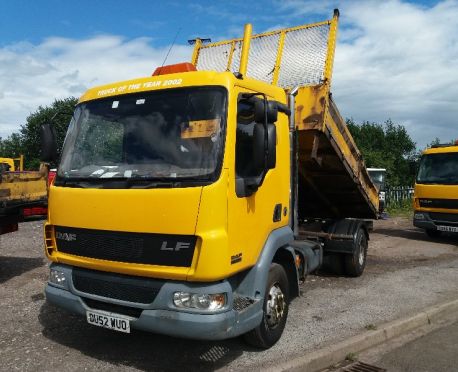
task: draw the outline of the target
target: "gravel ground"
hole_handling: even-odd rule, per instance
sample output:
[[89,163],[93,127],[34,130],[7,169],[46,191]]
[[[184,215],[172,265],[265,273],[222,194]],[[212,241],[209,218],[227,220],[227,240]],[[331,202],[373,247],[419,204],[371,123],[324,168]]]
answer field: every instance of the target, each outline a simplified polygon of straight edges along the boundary
[[325,272],[310,276],[302,286],[303,295],[291,304],[287,326],[281,340],[269,351],[259,351],[244,344],[240,338],[217,342],[207,342],[178,339],[136,331],[128,335],[90,326],[82,319],[46,304],[42,292],[47,278],[47,264],[42,251],[42,221],[32,221],[21,224],[19,232],[0,236],[0,313],[3,319],[0,335],[0,371],[18,370],[43,371],[54,369],[70,371],[98,370],[107,371],[115,369],[125,371],[148,370],[156,371],[184,369],[207,371],[218,369],[237,370],[259,370],[263,365],[270,366],[298,355],[313,351],[323,345],[344,339],[360,332],[370,332],[365,328],[398,318],[433,304],[458,297],[458,239],[450,236],[432,242],[423,232],[412,227],[410,222],[401,218],[394,218],[377,222],[371,237],[367,267],[363,276],[355,279],[339,277]]

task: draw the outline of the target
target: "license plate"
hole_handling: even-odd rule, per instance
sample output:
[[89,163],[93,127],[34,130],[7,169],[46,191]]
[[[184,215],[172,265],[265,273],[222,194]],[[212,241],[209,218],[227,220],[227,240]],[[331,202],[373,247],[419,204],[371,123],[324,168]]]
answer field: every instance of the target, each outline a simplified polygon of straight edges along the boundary
[[126,333],[130,333],[130,318],[122,317],[117,314],[101,312],[86,311],[87,318],[87,322],[90,324],[101,327],[109,329]]
[[452,226],[437,226],[437,230],[447,232],[458,232],[458,227]]

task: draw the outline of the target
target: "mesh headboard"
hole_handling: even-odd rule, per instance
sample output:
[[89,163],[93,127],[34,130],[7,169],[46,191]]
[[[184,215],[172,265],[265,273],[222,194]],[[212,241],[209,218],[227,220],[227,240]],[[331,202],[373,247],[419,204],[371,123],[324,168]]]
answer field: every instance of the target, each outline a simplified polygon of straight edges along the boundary
[[[290,88],[294,86],[305,86],[321,84],[326,80],[330,80],[334,53],[338,14],[335,13],[334,19],[314,24],[279,30],[252,36],[250,46],[246,76],[285,88]],[[196,44],[193,62],[198,70],[208,70],[221,72],[226,71],[235,72],[239,71],[242,43],[242,39],[235,39],[207,44]]]

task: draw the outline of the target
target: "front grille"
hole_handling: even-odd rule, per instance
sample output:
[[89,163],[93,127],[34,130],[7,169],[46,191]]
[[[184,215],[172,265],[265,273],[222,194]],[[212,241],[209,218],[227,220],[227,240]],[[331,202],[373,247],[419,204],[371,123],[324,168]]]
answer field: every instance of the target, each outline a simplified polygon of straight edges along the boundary
[[420,207],[429,208],[435,208],[454,209],[458,209],[458,199],[419,199],[419,203]]
[[458,223],[458,214],[446,213],[444,213],[430,212],[429,215],[431,219],[437,222],[441,222],[441,221],[453,223]]
[[84,303],[90,308],[96,310],[101,310],[113,313],[120,314],[136,318],[139,318],[143,310],[142,309],[125,306],[114,304],[104,302],[86,298],[83,298]]
[[81,292],[108,298],[137,303],[145,304],[149,304],[153,302],[163,284],[164,283],[156,280],[134,277],[125,275],[101,272],[83,269],[75,268],[72,271],[73,285],[75,289]]
[[191,235],[177,235],[142,233],[134,233],[115,231],[95,230],[55,226],[55,234],[57,247],[58,251],[69,254],[86,257],[120,262],[183,267],[187,267],[191,266],[196,241],[196,237]]

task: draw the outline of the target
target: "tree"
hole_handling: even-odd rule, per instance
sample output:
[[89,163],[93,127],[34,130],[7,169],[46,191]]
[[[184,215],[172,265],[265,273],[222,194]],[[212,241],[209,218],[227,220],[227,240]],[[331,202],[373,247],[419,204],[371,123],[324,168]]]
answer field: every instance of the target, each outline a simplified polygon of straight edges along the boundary
[[352,119],[347,119],[347,125],[355,141],[363,156],[364,161],[368,167],[387,168],[387,183],[392,186],[403,185],[412,185],[415,176],[416,164],[418,160],[418,155],[416,152],[416,145],[411,138],[404,126],[395,124],[391,120],[387,120],[384,124],[365,122],[359,125],[355,123]]
[[447,142],[448,141],[441,141],[437,136],[432,142],[427,144],[426,147],[426,148],[430,148],[430,147],[442,144],[449,145],[454,145],[458,141],[457,139],[453,139]]
[[56,131],[58,151],[60,153],[67,130],[77,99],[73,97],[60,100],[56,100],[49,106],[44,107],[39,106],[37,110],[28,116],[25,124],[20,127],[19,133],[14,133],[5,139],[0,139],[0,153],[2,157],[16,157],[23,153],[25,159],[25,169],[38,169],[40,162],[40,151],[41,147],[40,140],[40,135],[41,125],[47,123],[51,123],[54,127]]
[[20,132],[21,134],[26,167],[33,169],[37,169],[40,162],[39,158],[41,146],[40,141],[40,133],[41,125],[47,123],[51,123],[55,129],[56,133],[57,146],[59,155],[63,144],[69,123],[73,113],[74,107],[77,103],[77,99],[73,97],[60,100],[55,100],[51,106],[44,107],[40,106],[36,111],[27,117],[27,123],[21,126]]
[[427,144],[427,146],[425,147],[429,148],[433,146],[438,145],[442,142],[440,140],[437,136],[431,143]]
[[19,155],[23,153],[22,148],[21,136],[17,133],[14,133],[5,139],[0,138],[0,157],[15,158],[19,157]]

